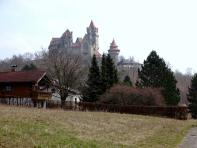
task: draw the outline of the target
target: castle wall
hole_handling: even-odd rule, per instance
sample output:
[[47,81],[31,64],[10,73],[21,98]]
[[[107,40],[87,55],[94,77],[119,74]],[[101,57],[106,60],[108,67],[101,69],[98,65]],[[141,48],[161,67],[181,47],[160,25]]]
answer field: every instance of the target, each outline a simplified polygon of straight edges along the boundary
[[50,43],[49,48],[49,50],[65,50],[67,53],[82,56],[84,63],[90,65],[92,56],[95,54],[95,56],[98,52],[98,28],[95,27],[92,21],[91,22],[89,27],[87,27],[87,34],[85,34],[83,39],[78,37],[75,43],[73,41],[72,32],[71,32],[67,29],[62,35],[60,38],[53,38]]

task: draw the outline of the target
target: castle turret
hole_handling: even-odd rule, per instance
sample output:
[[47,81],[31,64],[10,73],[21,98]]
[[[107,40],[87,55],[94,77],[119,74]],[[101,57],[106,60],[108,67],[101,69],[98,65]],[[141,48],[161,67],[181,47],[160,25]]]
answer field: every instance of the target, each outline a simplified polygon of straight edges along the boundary
[[108,51],[109,56],[110,55],[113,60],[115,65],[117,65],[118,61],[118,57],[120,50],[119,50],[117,45],[114,39],[113,39],[112,43],[110,45],[110,49]]
[[71,46],[73,43],[73,39],[72,32],[67,29],[62,35],[62,37],[61,37],[63,42],[63,46],[66,48],[71,47]]
[[92,20],[91,21],[89,27],[87,27],[87,33],[88,39],[90,43],[91,46],[94,46],[95,50],[98,50],[99,49],[98,36],[99,38],[98,32],[98,28],[96,27],[95,26]]
[[101,54],[99,52],[99,48],[98,37],[99,37],[98,33],[98,29],[94,24],[92,20],[87,28],[87,32],[83,38],[77,38],[75,43],[74,41],[73,43],[73,33],[67,29],[62,35],[61,37],[56,38],[52,38],[52,39],[48,48],[49,48],[50,52],[54,51],[55,52],[58,50],[62,50],[66,52],[66,53],[79,55],[83,57],[83,59],[84,63],[90,65],[91,63],[92,56],[95,55],[99,58],[101,57]]

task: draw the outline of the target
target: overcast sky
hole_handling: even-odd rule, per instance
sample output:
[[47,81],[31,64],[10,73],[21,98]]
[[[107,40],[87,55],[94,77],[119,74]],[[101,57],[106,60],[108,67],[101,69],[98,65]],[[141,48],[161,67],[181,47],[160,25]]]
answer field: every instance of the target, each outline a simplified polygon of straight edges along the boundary
[[40,50],[42,47],[47,48],[52,37],[60,37],[67,28],[73,31],[73,36],[74,40],[78,37],[83,37],[86,32],[86,27],[89,26],[90,21],[93,20],[95,25],[99,28],[99,43],[101,52],[106,52],[113,38],[115,39],[120,49],[120,54],[126,57],[132,56],[138,61],[142,63],[151,51],[152,50],[156,50],[159,55],[164,58],[166,62],[170,63],[172,69],[174,70],[178,69],[184,73],[188,67],[197,70],[197,65],[196,61],[197,53],[197,0],[96,0],[14,0],[0,0],[0,59],[10,57],[14,54],[21,54],[27,52],[32,52]]

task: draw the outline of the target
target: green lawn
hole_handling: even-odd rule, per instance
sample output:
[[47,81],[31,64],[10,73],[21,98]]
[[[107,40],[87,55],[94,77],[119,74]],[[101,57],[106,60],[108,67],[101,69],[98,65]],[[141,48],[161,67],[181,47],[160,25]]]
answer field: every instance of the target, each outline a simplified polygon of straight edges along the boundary
[[73,111],[51,110],[28,108],[23,108],[11,106],[4,106],[0,105],[0,147],[23,147],[27,148],[32,147],[82,147],[132,147],[176,147],[181,141],[183,137],[192,126],[197,126],[197,121],[191,120],[184,121],[165,118],[153,117],[136,115],[122,114],[98,112],[81,112]]

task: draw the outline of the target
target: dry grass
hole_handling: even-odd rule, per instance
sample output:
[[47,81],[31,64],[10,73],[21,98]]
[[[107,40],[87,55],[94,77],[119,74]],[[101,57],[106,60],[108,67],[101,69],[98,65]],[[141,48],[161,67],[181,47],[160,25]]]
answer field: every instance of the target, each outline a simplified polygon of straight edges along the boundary
[[171,119],[154,117],[135,115],[122,114],[98,112],[81,112],[73,111],[51,110],[28,108],[22,108],[11,106],[0,106],[0,147],[176,147],[188,130],[190,128],[197,125],[197,122],[193,120],[183,121]]

